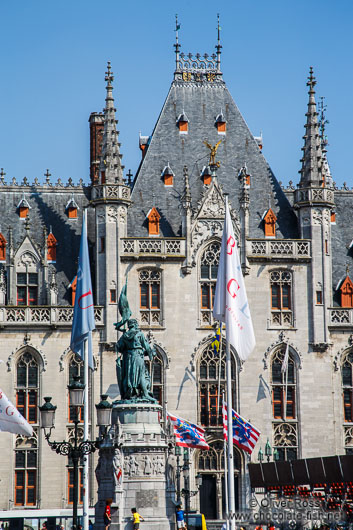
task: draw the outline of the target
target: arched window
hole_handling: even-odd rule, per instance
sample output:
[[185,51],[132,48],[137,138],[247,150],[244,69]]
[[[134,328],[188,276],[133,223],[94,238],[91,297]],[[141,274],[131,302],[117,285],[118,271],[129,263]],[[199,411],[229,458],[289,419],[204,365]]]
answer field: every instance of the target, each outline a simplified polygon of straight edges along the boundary
[[161,325],[161,280],[162,274],[160,270],[150,269],[139,270],[140,301],[140,305],[141,325]]
[[39,385],[39,365],[33,354],[29,352],[25,352],[18,359],[16,367],[16,406],[19,411],[29,423],[36,424],[38,419],[37,412]]
[[274,445],[277,449],[280,460],[288,460],[297,458],[298,445],[297,426],[297,369],[295,359],[289,348],[286,355],[288,345],[284,344],[276,350],[272,358],[271,365],[272,403],[272,408],[274,436]]
[[158,351],[156,355],[153,359],[153,361],[149,360],[145,362],[151,381],[151,386],[153,397],[157,400],[159,404],[163,406],[164,400],[164,365],[163,360],[161,356]]
[[[199,399],[200,421],[201,425],[208,427],[222,427],[222,392],[225,391],[226,384],[225,375],[225,345],[223,345],[221,353],[216,356],[210,343],[210,345],[203,351],[199,361],[199,375],[198,379],[199,385]],[[232,358],[233,392],[233,408],[235,408],[235,372],[236,368],[234,358]]]
[[271,324],[275,326],[293,326],[292,296],[292,275],[291,271],[285,270],[270,271],[271,306]]
[[213,242],[205,249],[201,257],[200,264],[200,281],[201,315],[201,324],[206,325],[212,325],[213,321],[212,313],[216,284],[220,252],[220,242]]
[[15,455],[15,459],[14,504],[17,506],[36,506],[37,502],[37,483],[38,461],[38,444],[36,431],[34,430],[32,437],[24,437],[20,435],[16,436]]
[[[74,383],[74,376],[80,376],[80,382],[83,383],[84,381],[84,369],[83,362],[74,354],[72,354],[69,359],[68,364],[69,362],[69,384]],[[68,420],[71,424],[76,418],[76,407],[71,407],[69,399],[68,397]],[[78,411],[78,418],[82,423],[84,414],[83,407],[80,407]]]

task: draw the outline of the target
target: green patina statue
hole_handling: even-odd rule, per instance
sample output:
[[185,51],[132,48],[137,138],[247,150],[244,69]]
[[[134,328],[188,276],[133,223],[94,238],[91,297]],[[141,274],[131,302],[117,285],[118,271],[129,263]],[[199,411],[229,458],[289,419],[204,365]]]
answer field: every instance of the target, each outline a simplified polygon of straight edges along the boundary
[[121,397],[121,401],[130,402],[144,402],[157,403],[151,392],[151,380],[148,368],[145,363],[145,355],[147,354],[151,362],[156,354],[155,350],[151,346],[142,332],[139,328],[137,320],[129,318],[131,313],[127,299],[127,280],[119,298],[119,310],[123,319],[118,323],[114,324],[116,329],[121,331],[121,329],[127,322],[128,330],[124,327],[122,335],[116,344],[116,350],[118,357],[116,363],[117,378]]

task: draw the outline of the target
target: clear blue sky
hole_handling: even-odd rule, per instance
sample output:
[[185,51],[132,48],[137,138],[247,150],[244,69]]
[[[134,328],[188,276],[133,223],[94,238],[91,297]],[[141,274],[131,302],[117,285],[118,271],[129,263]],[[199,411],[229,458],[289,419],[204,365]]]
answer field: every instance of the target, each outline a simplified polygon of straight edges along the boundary
[[297,182],[307,101],[306,81],[309,65],[313,65],[317,81],[317,96],[326,96],[328,125],[327,132],[329,142],[328,157],[334,179],[339,184],[346,182],[353,187],[352,150],[352,109],[353,79],[352,56],[353,2],[349,0],[275,0],[171,1],[73,0],[17,0],[0,3],[1,82],[0,87],[1,122],[0,131],[0,165],[7,173],[6,179],[14,177],[21,181],[25,175],[31,181],[36,177],[43,181],[46,168],[57,178],[89,181],[89,135],[88,120],[90,112],[103,110],[105,94],[104,74],[107,60],[111,61],[115,76],[114,87],[123,163],[135,173],[139,163],[138,135],[151,133],[171,83],[174,67],[175,12],[181,25],[179,36],[183,52],[213,53],[216,42],[216,14],[220,13],[223,45],[222,68],[227,85],[253,134],[263,133],[265,155],[279,180]]

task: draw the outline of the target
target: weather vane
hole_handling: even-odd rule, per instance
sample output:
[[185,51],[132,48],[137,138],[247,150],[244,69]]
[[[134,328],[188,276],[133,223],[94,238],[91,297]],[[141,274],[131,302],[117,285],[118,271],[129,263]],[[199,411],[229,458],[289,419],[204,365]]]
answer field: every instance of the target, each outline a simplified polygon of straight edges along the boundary
[[216,153],[218,149],[220,144],[221,144],[222,140],[218,141],[215,146],[213,146],[206,141],[202,142],[210,149],[210,154],[209,165],[213,165],[217,167],[221,166],[220,165],[220,162],[216,161],[218,162],[215,161]]

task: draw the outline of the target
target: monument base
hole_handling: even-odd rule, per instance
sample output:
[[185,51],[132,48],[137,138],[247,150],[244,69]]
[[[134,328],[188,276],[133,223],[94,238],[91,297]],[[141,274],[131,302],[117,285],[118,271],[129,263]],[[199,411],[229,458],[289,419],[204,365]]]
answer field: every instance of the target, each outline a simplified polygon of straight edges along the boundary
[[111,530],[132,530],[132,516],[131,509],[135,507],[137,511],[145,520],[142,524],[143,530],[164,530],[175,529],[175,499],[174,488],[167,484],[166,470],[168,457],[168,441],[166,431],[161,425],[162,413],[162,408],[159,404],[141,403],[115,403],[112,412],[112,425],[104,443],[101,445],[99,461],[96,471],[98,486],[98,501],[96,507],[96,519],[95,526],[97,530],[103,530],[104,526],[103,517],[106,498],[112,498],[113,502],[111,507],[112,517]]

